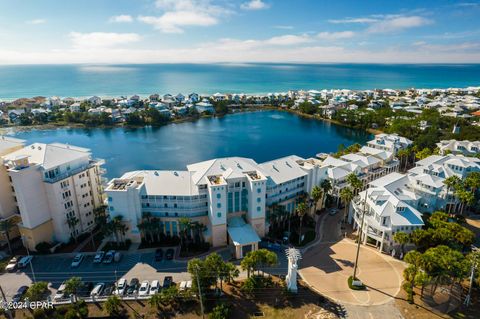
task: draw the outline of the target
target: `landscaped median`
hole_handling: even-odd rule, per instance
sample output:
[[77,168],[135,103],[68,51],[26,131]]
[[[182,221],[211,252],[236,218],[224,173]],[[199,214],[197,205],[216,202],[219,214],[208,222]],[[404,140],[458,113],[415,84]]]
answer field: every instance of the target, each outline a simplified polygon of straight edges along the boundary
[[354,280],[353,276],[350,276],[348,279],[348,285],[350,289],[355,290],[365,290],[366,288],[366,286],[360,281],[356,277]]

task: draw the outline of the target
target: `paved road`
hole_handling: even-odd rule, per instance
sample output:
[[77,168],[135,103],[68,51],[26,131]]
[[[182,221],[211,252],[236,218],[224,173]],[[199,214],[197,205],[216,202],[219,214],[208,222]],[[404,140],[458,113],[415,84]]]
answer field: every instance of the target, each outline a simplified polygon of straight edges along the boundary
[[359,265],[357,275],[369,288],[365,291],[353,291],[348,287],[347,278],[352,275],[356,251],[356,245],[352,240],[343,238],[344,231],[341,227],[342,214],[338,212],[335,216],[325,215],[321,229],[323,233],[321,241],[306,251],[300,264],[299,272],[303,279],[320,293],[342,304],[347,312],[347,317],[356,319],[389,318],[402,318],[401,314],[395,307],[393,297],[397,295],[400,289],[402,279],[403,263],[379,252],[373,248],[362,246],[360,252]]

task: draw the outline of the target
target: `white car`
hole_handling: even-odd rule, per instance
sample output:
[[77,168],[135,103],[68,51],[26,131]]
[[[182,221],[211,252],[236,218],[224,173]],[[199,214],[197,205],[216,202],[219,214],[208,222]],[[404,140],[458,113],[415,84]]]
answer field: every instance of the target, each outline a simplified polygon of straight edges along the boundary
[[105,284],[103,283],[97,283],[93,289],[92,290],[90,294],[91,297],[98,296],[102,293],[105,286]]
[[124,295],[127,288],[127,281],[125,278],[121,278],[117,283],[116,285],[116,289],[114,290],[113,294],[122,296],[123,295]]
[[18,261],[16,257],[13,257],[9,262],[5,268],[5,269],[7,272],[11,272],[15,270],[17,266],[17,263]]
[[96,263],[101,263],[104,257],[105,253],[104,251],[100,251],[99,253],[98,251],[94,258],[93,263],[98,264]]
[[160,286],[160,284],[158,280],[153,280],[151,283],[149,293],[149,295],[153,295],[159,292]]
[[74,268],[78,267],[81,263],[83,261],[84,255],[82,254],[77,254],[74,258],[71,264],[71,267]]
[[147,296],[149,292],[149,282],[145,280],[146,281],[142,281],[141,285],[138,291],[138,295],[141,296]]
[[62,283],[56,292],[53,299],[56,300],[64,299],[65,297],[65,289],[66,287],[65,283]]

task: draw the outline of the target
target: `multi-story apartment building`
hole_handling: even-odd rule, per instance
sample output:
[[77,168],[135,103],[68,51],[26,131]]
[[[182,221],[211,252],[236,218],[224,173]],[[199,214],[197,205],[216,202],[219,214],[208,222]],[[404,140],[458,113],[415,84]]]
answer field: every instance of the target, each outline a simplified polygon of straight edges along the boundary
[[55,243],[62,242],[68,242],[71,238],[88,231],[94,227],[94,209],[103,204],[101,180],[101,176],[104,172],[101,167],[103,160],[93,160],[88,149],[61,144],[47,144],[35,143],[1,157],[8,173],[9,179],[8,185],[12,189],[22,221],[17,225],[26,245],[33,250],[38,243],[43,242]]
[[466,140],[462,141],[452,140],[443,140],[436,144],[439,149],[439,155],[446,155],[447,153],[458,154],[462,154],[466,156],[476,156],[480,151],[480,141],[470,141]]
[[408,148],[414,142],[404,137],[400,136],[396,134],[388,134],[382,133],[375,135],[374,139],[368,142],[367,141],[367,146],[376,149],[387,151],[393,153],[395,156],[399,150]]
[[464,180],[470,172],[480,171],[480,159],[450,154],[446,156],[433,155],[416,163],[416,167],[412,168],[407,174],[392,173],[369,183],[369,188],[358,195],[352,203],[349,214],[349,221],[354,223],[354,228],[358,228],[361,223],[363,211],[365,215],[361,237],[363,242],[369,240],[374,241],[380,250],[391,250],[395,244],[392,236],[398,231],[402,231],[408,233],[423,226],[422,213],[431,213],[437,210],[448,210],[454,212],[458,202],[451,191],[447,194],[447,188],[444,183],[445,179],[454,175]]
[[126,173],[120,178],[113,179],[105,190],[108,200],[110,216],[122,215],[129,230],[127,236],[137,242],[142,239],[138,225],[146,212],[159,218],[165,235],[178,235],[180,230],[179,218],[187,217],[206,226],[207,229],[202,236],[214,246],[220,246],[231,244],[235,247],[235,256],[240,259],[247,251],[258,249],[258,243],[267,230],[266,211],[273,204],[284,205],[288,211],[293,212],[295,207],[295,199],[300,195],[310,191],[309,187],[316,183],[311,179],[318,179],[318,184],[321,177],[318,173],[320,167],[315,159],[305,160],[295,155],[260,164],[251,159],[238,157],[216,159],[189,165],[186,171],[138,171]]
[[[0,221],[7,219],[9,219],[15,224],[19,222],[20,218],[18,208],[10,182],[7,169],[4,165],[0,165]],[[20,149],[24,146],[24,141],[22,140],[4,136],[0,136],[0,158],[8,154]],[[18,228],[15,227],[9,234],[10,238],[19,237]],[[0,242],[6,240],[3,233],[0,233]]]

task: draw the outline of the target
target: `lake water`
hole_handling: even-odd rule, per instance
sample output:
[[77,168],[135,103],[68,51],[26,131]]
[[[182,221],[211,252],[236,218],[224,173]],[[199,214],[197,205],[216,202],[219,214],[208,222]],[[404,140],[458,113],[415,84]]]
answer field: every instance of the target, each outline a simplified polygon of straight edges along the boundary
[[291,89],[367,89],[384,88],[401,89],[414,87],[419,88],[438,88],[480,86],[480,64],[397,64],[393,65],[383,64],[269,64],[251,63],[249,64],[150,64],[128,65],[26,65],[0,66],[0,99],[12,99],[20,97],[45,96],[82,97],[95,95],[106,96],[114,96],[139,94],[143,96],[155,93],[166,94],[188,93],[212,94],[216,92],[245,93],[263,93],[287,91]]
[[293,154],[304,157],[311,157],[320,152],[332,152],[337,150],[339,144],[364,143],[373,136],[365,132],[344,127],[325,122],[302,118],[290,113],[275,111],[261,111],[257,112],[239,113],[219,118],[206,118],[193,122],[171,124],[158,128],[147,127],[135,129],[114,128],[108,129],[77,129],[35,130],[16,133],[16,137],[24,139],[29,143],[37,142],[48,143],[57,142],[90,148],[94,157],[106,159],[107,178],[119,177],[127,171],[147,169],[169,170],[173,169],[184,170],[188,164],[219,157],[240,156],[252,158],[259,163]]

